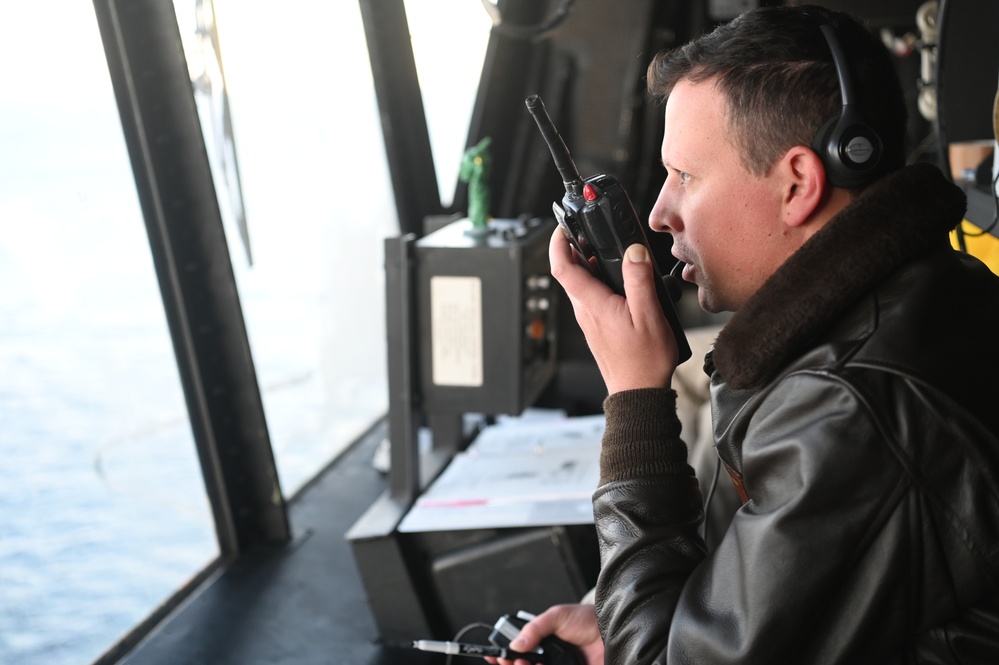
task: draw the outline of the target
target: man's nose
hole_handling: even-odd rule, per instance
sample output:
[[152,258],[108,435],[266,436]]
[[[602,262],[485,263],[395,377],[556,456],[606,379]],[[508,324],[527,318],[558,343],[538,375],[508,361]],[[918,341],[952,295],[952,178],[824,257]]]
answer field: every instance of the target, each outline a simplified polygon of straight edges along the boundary
[[666,188],[668,183],[664,183],[656,202],[649,216],[649,227],[654,231],[671,233],[680,230],[678,227],[678,218],[672,211],[670,203],[670,195]]

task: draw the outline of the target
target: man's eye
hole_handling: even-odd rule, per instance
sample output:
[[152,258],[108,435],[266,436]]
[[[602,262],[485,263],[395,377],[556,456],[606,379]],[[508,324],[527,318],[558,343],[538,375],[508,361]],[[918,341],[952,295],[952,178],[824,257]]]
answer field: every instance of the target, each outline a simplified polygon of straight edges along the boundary
[[685,184],[689,182],[692,177],[689,173],[673,167],[667,166],[666,171],[667,178],[674,178],[680,182],[680,184]]

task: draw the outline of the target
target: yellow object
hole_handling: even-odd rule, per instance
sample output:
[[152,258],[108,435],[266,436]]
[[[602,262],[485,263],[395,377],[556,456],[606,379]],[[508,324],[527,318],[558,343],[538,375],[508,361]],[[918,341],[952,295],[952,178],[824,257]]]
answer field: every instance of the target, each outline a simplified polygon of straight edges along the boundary
[[[994,273],[999,274],[999,238],[989,233],[983,233],[980,228],[965,219],[961,227],[964,232],[965,247],[968,253],[978,258],[990,268]],[[957,230],[950,233],[952,246],[956,249],[961,249],[958,238]]]

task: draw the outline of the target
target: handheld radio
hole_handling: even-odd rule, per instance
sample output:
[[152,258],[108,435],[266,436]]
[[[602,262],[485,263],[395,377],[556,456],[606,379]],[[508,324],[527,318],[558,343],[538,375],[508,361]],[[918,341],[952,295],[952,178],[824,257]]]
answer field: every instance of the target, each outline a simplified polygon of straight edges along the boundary
[[[673,304],[679,298],[681,290],[676,278],[659,270],[644,231],[644,225],[640,223],[628,194],[614,177],[600,174],[582,180],[563,140],[551,120],[540,97],[532,94],[525,102],[550,150],[565,187],[566,193],[560,206],[558,202],[553,202],[553,211],[560,227],[574,248],[595,275],[610,286],[615,293],[624,295],[622,261],[627,247],[635,243],[642,243],[648,251],[655,275],[655,285],[661,308],[676,338],[680,364],[691,358],[691,350]],[[596,266],[591,263],[590,258],[596,258]]]

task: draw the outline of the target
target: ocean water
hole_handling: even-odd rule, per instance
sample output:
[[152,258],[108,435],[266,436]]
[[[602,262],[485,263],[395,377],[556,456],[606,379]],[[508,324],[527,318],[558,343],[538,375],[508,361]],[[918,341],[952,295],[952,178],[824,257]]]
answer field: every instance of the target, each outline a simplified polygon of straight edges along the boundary
[[[89,132],[68,142],[53,131],[59,120],[41,108],[6,113],[22,130],[18,163],[3,162],[0,181],[0,664],[75,665],[90,663],[218,554],[216,540],[143,223],[116,115],[105,111],[77,115]],[[315,249],[325,232],[316,221],[311,229],[289,224],[284,230],[312,247],[309,252],[260,247],[253,269],[233,254],[282,487],[288,497],[385,411],[383,306],[380,297],[379,228],[355,246],[364,249],[339,258],[339,265],[366,277],[361,283],[333,282],[320,267],[338,258],[332,249]],[[351,347],[345,336],[367,338],[363,348]],[[346,323],[333,313],[339,310],[354,312]]]
[[77,108],[76,120],[90,130],[81,134],[66,130],[62,114],[41,99],[25,99],[3,109],[6,129],[0,131],[5,158],[0,166],[0,663],[89,663],[217,554],[217,549],[145,235],[116,117],[98,109]]
[[[70,286],[56,298],[36,297],[0,304],[0,593],[0,663],[85,663],[91,661],[189,576],[213,558],[217,550],[174,363],[161,314],[141,300],[124,298],[119,289],[108,288],[100,298],[75,298]],[[8,256],[0,256],[4,292],[30,290],[31,273],[11,270]],[[86,254],[95,249],[93,242],[75,247]],[[91,253],[100,263],[101,251]]]
[[[97,657],[217,555],[217,545],[147,241],[116,116],[96,113],[85,121],[93,136],[46,148],[52,117],[27,111],[17,119],[22,128],[37,127],[16,170],[6,163],[0,183],[0,663],[27,665],[85,664]],[[343,257],[339,264],[371,276],[366,287],[335,288],[314,268],[296,267],[296,259],[326,259],[305,253],[259,251],[259,264],[253,269],[234,258],[282,487],[288,497],[385,410],[381,289],[376,238],[366,242],[369,254]],[[364,348],[350,348],[344,335],[367,337]],[[331,313],[343,308],[355,312],[347,324]]]
[[[215,535],[151,265],[133,275],[112,268],[123,252],[147,253],[141,220],[133,214],[102,219],[103,228],[117,240],[106,242],[103,233],[74,238],[70,231],[62,250],[50,243],[47,252],[59,258],[41,265],[12,258],[9,243],[0,254],[0,390],[0,662],[28,665],[89,663],[218,554]],[[284,488],[289,495],[368,424],[378,409],[379,395],[356,394],[356,409],[340,413],[331,408],[318,360],[320,339],[307,332],[318,308],[306,306],[307,296],[268,303],[265,295],[255,294],[251,309],[271,326],[255,330],[262,346],[277,345],[286,354],[269,356],[259,374]],[[64,277],[66,283],[42,277],[72,254],[83,256]]]

